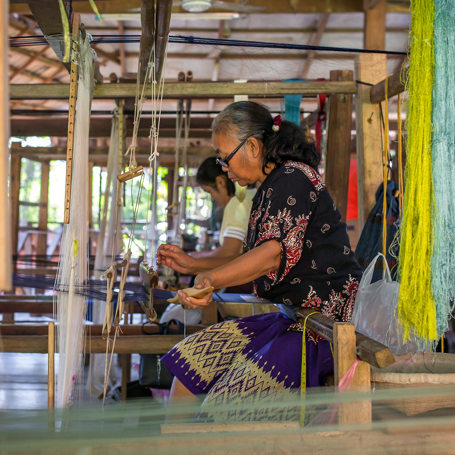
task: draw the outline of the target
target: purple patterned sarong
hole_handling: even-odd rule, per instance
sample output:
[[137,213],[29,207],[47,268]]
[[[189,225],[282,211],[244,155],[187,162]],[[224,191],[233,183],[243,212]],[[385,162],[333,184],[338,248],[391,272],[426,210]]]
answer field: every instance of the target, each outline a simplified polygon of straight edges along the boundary
[[[302,357],[302,333],[288,330],[294,321],[280,312],[253,316],[213,325],[186,338],[172,349],[162,360],[173,375],[177,377],[186,388],[196,395],[205,395],[203,406],[207,404],[242,403],[271,398],[278,400],[294,389],[300,389]],[[321,340],[316,344],[306,337],[307,387],[317,387],[325,385],[326,376],[333,373],[333,358],[330,345],[327,341]],[[243,418],[249,419],[258,417],[248,415]]]

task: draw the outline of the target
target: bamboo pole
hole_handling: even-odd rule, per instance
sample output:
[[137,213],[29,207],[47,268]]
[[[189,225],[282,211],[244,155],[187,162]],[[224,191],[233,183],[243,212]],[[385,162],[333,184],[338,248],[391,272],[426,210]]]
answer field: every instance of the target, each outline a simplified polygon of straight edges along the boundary
[[8,182],[9,160],[8,145],[10,134],[9,101],[9,71],[8,64],[9,42],[8,34],[9,0],[2,0],[1,5],[0,18],[1,22],[0,33],[0,134],[0,146],[2,151],[0,163],[0,243],[0,263],[2,266],[0,269],[0,289],[5,290],[12,290],[12,263],[11,258],[12,254],[11,235],[11,219],[10,206],[8,194]]
[[66,164],[65,202],[64,213],[64,223],[68,224],[70,220],[71,189],[72,175],[73,148],[74,146],[74,135],[77,87],[77,81],[78,65],[77,67],[78,55],[79,25],[80,17],[78,14],[74,14],[73,19],[72,44],[71,69],[70,73],[71,75],[70,85],[69,106],[68,129],[67,155]]

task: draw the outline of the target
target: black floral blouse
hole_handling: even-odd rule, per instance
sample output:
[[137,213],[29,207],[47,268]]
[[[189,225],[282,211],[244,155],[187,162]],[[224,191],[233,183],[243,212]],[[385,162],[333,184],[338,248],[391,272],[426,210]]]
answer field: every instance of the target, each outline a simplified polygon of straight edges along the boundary
[[356,294],[362,269],[355,259],[351,249],[345,223],[341,223],[341,216],[322,179],[314,169],[300,162],[287,161],[269,174],[255,195],[249,222],[249,226],[244,246],[245,252],[267,241],[276,240],[281,244],[282,258],[279,268],[255,280],[254,287],[256,296],[294,308],[301,306],[314,308],[333,319],[347,321],[351,319]]

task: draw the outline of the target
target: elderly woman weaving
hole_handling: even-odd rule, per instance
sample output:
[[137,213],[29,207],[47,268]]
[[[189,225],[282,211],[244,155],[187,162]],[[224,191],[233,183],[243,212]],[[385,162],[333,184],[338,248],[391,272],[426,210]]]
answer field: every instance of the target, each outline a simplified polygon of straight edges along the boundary
[[[213,124],[213,143],[222,165],[231,180],[243,186],[260,181],[261,185],[254,198],[243,254],[228,257],[204,259],[189,258],[175,246],[163,245],[158,249],[158,261],[178,271],[197,274],[195,286],[220,288],[242,284],[253,280],[256,295],[279,304],[282,312],[253,316],[214,325],[187,338],[173,348],[162,360],[175,376],[171,397],[205,395],[204,403],[240,402],[270,394],[276,398],[300,386],[302,357],[302,329],[292,317],[297,307],[309,307],[339,321],[350,321],[361,271],[351,251],[345,224],[341,222],[341,216],[316,169],[320,156],[303,129],[278,117],[274,120],[265,106],[252,102],[239,102],[230,105],[215,118]],[[329,343],[310,332],[306,338],[307,387],[322,386],[333,369],[333,359]],[[179,301],[185,308],[199,308],[211,302],[211,295],[198,299],[191,298],[179,291]]]

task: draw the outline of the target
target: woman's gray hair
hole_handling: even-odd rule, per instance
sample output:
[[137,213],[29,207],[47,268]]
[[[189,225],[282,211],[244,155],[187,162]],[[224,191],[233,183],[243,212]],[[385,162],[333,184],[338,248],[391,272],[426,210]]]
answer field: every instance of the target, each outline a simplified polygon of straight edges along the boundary
[[212,121],[212,132],[233,135],[240,143],[251,136],[263,142],[263,172],[266,173],[267,163],[274,163],[279,166],[286,161],[291,160],[305,163],[316,169],[320,160],[320,156],[313,141],[309,138],[301,127],[288,121],[282,121],[281,126],[277,131],[273,130],[274,122],[269,110],[261,104],[249,101],[243,101],[230,104]]
[[[270,113],[266,107],[258,103],[254,103],[257,112],[252,112],[251,105],[249,102],[237,102],[229,105],[215,117],[212,123],[212,131],[217,133],[230,134],[235,136],[240,142],[250,137],[255,137],[262,140],[263,136],[263,132],[266,128],[270,129],[273,124],[273,120]],[[248,103],[246,106],[244,103]]]

